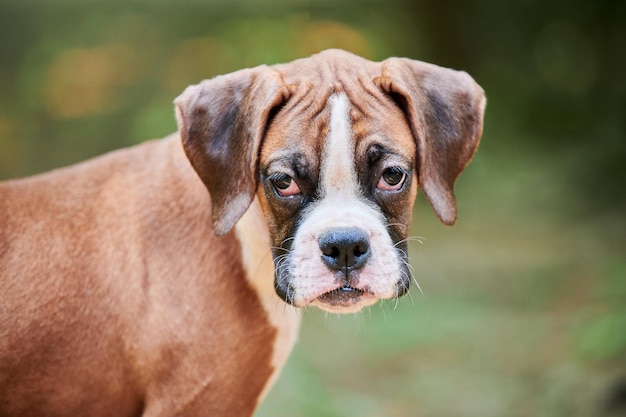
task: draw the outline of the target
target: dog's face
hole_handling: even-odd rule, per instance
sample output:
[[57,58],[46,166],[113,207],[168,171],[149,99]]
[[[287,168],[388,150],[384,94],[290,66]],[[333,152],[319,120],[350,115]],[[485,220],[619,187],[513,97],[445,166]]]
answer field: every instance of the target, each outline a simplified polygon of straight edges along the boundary
[[[406,239],[417,186],[415,175],[416,146],[407,123],[401,111],[390,98],[380,94],[379,100],[369,102],[362,94],[352,98],[344,91],[327,91],[325,95],[310,89],[300,100],[301,105],[287,106],[276,114],[268,130],[259,156],[262,188],[260,198],[270,227],[276,271],[275,287],[279,295],[286,301],[297,306],[315,305],[326,310],[342,312],[355,311],[380,299],[396,297],[405,293],[408,288],[410,274],[407,268]],[[382,114],[386,115],[375,123],[367,123]],[[303,123],[293,123],[295,112]]]
[[418,182],[435,211],[445,224],[453,224],[457,216],[452,188],[455,180],[474,154],[481,134],[484,97],[481,89],[466,74],[415,61],[393,58],[381,63],[374,63],[341,51],[327,51],[310,58],[272,67],[259,67],[219,77],[189,88],[177,100],[177,113],[181,135],[189,159],[211,193],[214,223],[217,234],[228,233],[256,196],[261,204],[269,227],[275,268],[275,286],[278,296],[297,307],[314,305],[331,312],[354,312],[381,299],[399,297],[408,291],[410,281],[406,241]]

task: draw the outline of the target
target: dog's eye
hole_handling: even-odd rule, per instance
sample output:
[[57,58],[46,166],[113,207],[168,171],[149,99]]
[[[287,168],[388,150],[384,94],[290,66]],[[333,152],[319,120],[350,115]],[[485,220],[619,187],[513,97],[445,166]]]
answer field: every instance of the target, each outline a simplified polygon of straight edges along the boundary
[[382,175],[377,184],[377,188],[384,191],[396,191],[402,188],[403,185],[406,178],[406,172],[400,168],[396,167],[390,167],[385,170]]
[[271,181],[278,194],[283,197],[287,197],[295,195],[300,194],[300,189],[296,182],[289,176],[285,174],[275,174],[271,179]]

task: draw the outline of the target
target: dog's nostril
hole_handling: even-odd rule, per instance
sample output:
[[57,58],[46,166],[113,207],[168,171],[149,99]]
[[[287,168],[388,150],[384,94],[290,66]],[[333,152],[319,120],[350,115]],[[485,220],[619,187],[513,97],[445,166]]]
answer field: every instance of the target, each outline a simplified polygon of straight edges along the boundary
[[320,245],[321,250],[324,255],[329,257],[336,258],[340,256],[340,251],[338,247],[334,246],[327,246],[321,247]]
[[368,251],[368,247],[360,245],[356,245],[354,249],[354,256],[360,256],[364,254]]
[[324,263],[332,269],[354,269],[362,267],[369,256],[369,238],[366,232],[359,228],[354,227],[350,228],[338,228],[332,229],[323,234],[319,237],[318,242],[322,255],[321,257]]

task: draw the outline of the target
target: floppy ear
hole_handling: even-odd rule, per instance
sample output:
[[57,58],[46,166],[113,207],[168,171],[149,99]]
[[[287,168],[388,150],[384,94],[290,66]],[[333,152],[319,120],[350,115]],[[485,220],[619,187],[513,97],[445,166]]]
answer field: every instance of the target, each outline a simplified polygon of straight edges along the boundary
[[392,96],[402,108],[409,122],[418,150],[418,181],[428,201],[441,221],[449,226],[456,222],[456,203],[453,190],[454,182],[470,161],[478,146],[483,128],[483,118],[486,101],[482,88],[465,72],[453,70],[422,62],[403,58],[391,58],[382,62],[382,75],[374,80],[377,85]]
[[278,72],[265,66],[242,70],[205,81],[187,88],[175,101],[178,126],[185,152],[193,167],[210,192],[215,235],[223,235],[231,229],[246,211],[255,195],[258,179],[258,160],[259,150],[272,110],[287,99],[288,91]]

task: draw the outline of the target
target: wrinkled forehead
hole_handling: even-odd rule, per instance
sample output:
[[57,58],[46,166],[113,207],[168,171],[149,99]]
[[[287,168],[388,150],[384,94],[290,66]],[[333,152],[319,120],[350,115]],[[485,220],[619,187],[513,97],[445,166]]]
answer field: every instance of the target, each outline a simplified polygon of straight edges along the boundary
[[[265,165],[274,157],[299,155],[310,164],[320,167],[327,142],[334,137],[330,135],[332,122],[342,121],[340,134],[346,136],[353,155],[363,154],[373,143],[381,144],[397,153],[406,155],[408,159],[414,159],[416,146],[407,121],[402,111],[390,97],[378,89],[373,83],[369,85],[359,82],[348,84],[336,82],[326,86],[317,86],[311,82],[295,86],[293,94],[287,102],[277,111],[269,125],[261,151],[260,159],[261,165]],[[333,132],[337,133],[338,125]]]
[[286,103],[277,110],[268,127],[261,151],[260,159],[262,164],[266,163],[273,158],[286,158],[297,152],[309,161],[318,162],[323,144],[323,138],[327,135],[329,127],[329,118],[330,110],[328,106],[328,100],[331,92],[323,92],[307,86],[299,87]]

